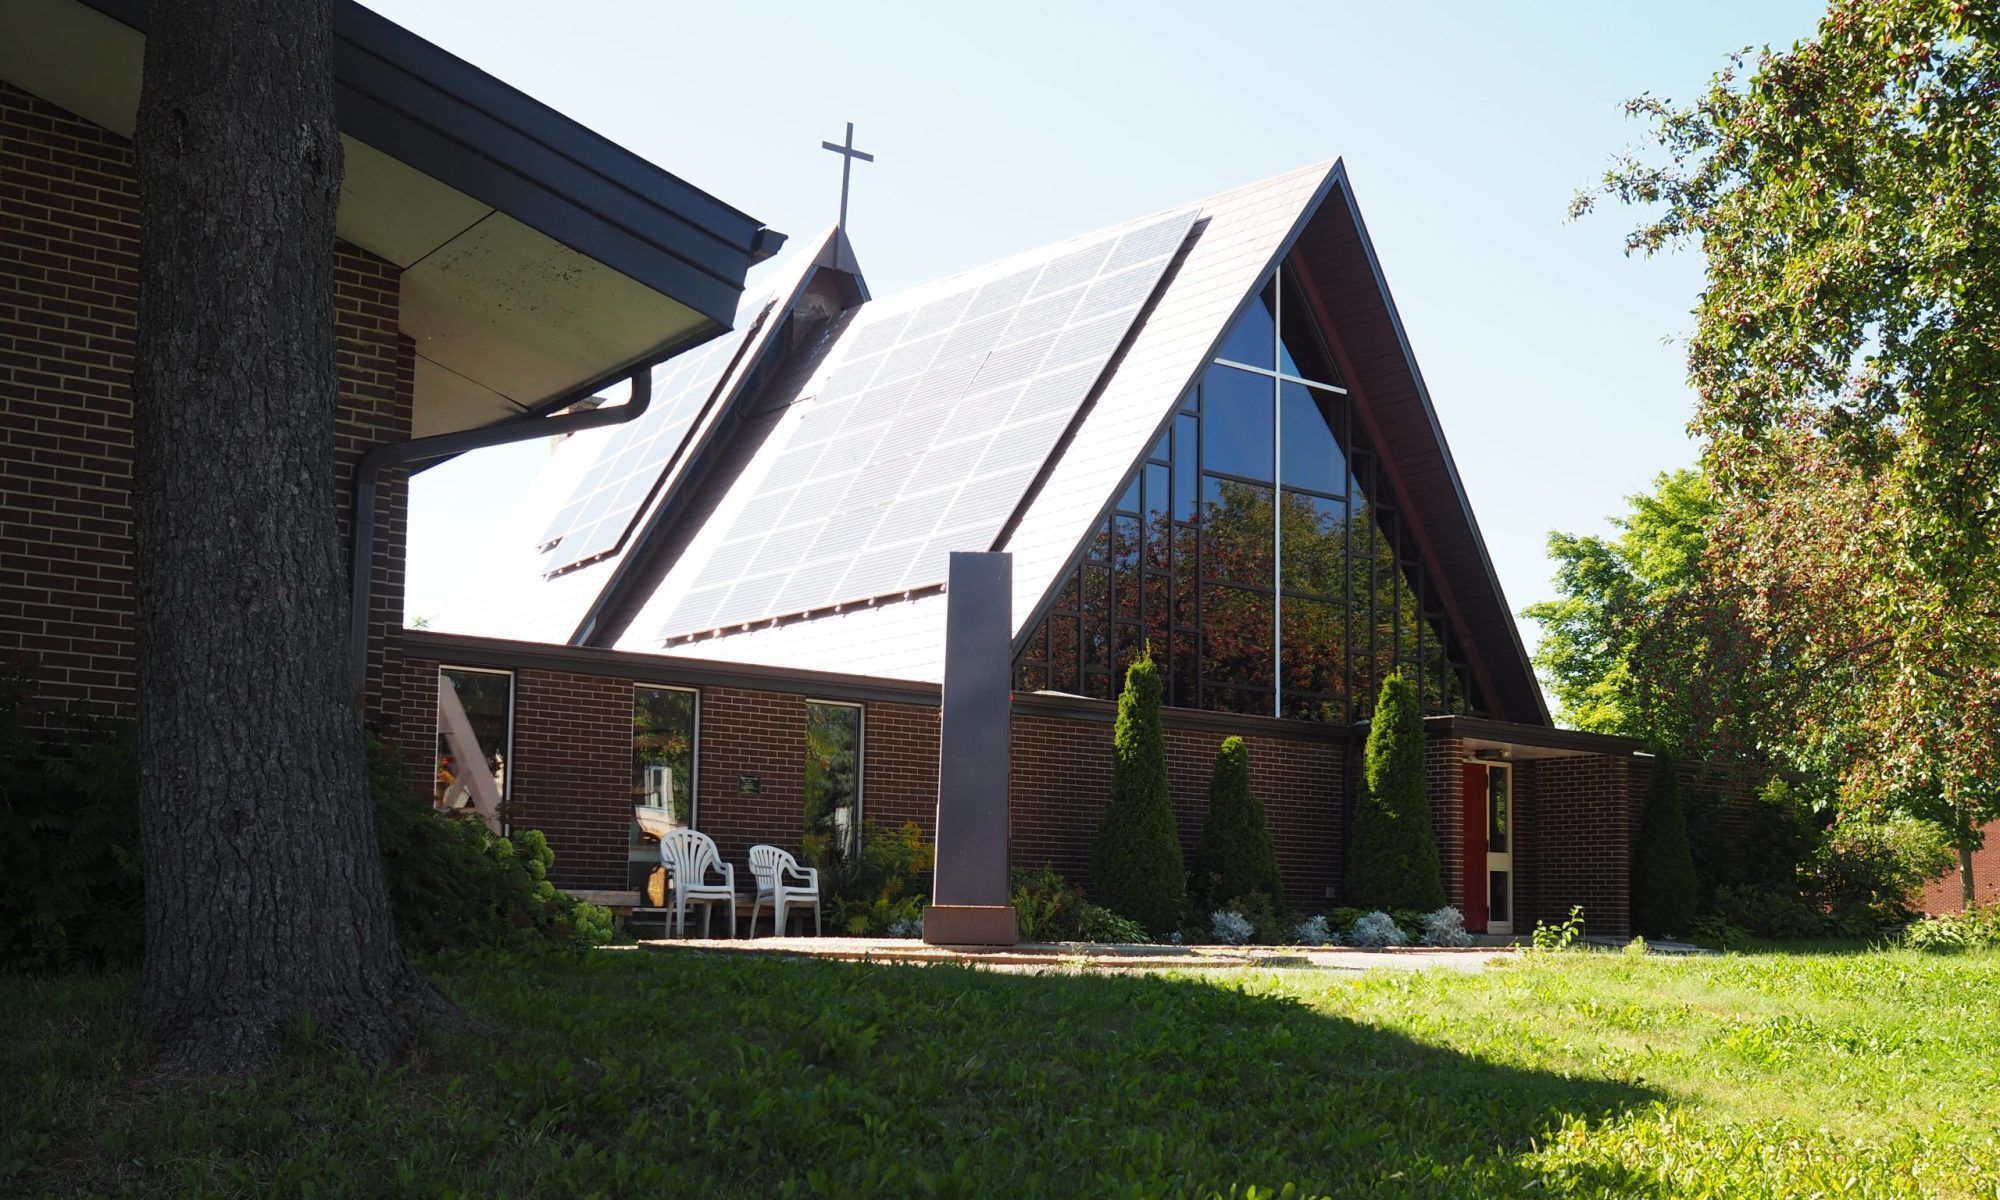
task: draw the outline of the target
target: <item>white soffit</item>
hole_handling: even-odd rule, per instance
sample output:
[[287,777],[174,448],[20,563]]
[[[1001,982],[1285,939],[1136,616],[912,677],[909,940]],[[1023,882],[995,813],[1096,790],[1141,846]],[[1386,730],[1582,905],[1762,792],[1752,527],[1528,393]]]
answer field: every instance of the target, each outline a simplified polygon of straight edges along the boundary
[[[491,423],[673,345],[705,323],[693,310],[371,147],[342,135],[346,169],[337,221],[340,238],[404,268],[400,327],[417,342],[414,431],[420,435]],[[144,48],[142,33],[76,0],[6,0],[0,27],[0,78],[128,139],[135,125]]]

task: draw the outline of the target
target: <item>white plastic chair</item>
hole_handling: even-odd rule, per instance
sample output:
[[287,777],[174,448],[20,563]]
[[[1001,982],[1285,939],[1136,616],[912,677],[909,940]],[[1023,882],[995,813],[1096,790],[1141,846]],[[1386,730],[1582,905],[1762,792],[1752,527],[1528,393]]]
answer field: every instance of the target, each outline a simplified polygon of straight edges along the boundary
[[[712,906],[718,902],[726,904],[732,940],[736,935],[733,867],[722,860],[714,841],[705,834],[691,829],[673,829],[660,839],[660,855],[674,893],[673,928],[676,936],[686,937],[686,909],[689,902],[702,904],[704,917],[703,938],[708,936]],[[720,873],[721,881],[712,883],[707,880],[711,872]]]
[[780,937],[786,934],[788,908],[809,903],[813,912],[815,937],[821,934],[821,916],[818,872],[816,868],[802,868],[791,854],[775,846],[760,843],[749,850],[751,872],[756,882],[756,893],[750,920],[751,934],[754,938],[757,916],[763,905],[771,903],[774,914],[774,933]]

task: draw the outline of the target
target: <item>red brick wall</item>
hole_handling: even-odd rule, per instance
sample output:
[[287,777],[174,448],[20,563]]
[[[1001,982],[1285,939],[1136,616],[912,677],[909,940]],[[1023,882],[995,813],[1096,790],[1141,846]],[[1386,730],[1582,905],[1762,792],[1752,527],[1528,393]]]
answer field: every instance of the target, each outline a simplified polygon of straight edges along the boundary
[[[1985,839],[1983,846],[1973,854],[1974,903],[1986,905],[2000,903],[2000,820],[1984,826]],[[1931,913],[1958,912],[1962,907],[1962,885],[1959,872],[1954,869],[1925,886],[1918,905],[1921,911]]]
[[[0,82],[0,398],[0,632],[0,655],[24,655],[41,675],[43,700],[129,715],[132,687],[131,398],[129,388],[137,286],[137,197],[127,141]],[[397,268],[344,244],[337,255],[336,303],[342,400],[338,431],[339,489],[344,513],[352,464],[366,444],[409,437],[414,345],[397,331]],[[382,487],[371,660],[380,671],[395,659],[401,621],[406,486],[400,472]]]
[[[510,817],[515,827],[542,829],[556,851],[555,880],[568,888],[625,889],[633,791],[631,738],[635,681],[535,669],[516,670]],[[806,700],[843,701],[838,694],[805,695],[709,686],[699,689],[696,823],[743,872],[749,846],[766,841],[796,851],[802,834]],[[916,822],[929,842],[935,835],[938,711],[935,707],[863,701],[863,816],[880,828]],[[421,795],[431,790],[430,748],[435,744],[436,660],[410,658],[403,662],[397,741]],[[737,780],[745,773],[760,776],[760,794],[740,794]],[[688,682],[663,676],[646,682],[687,687]]]
[[[1105,703],[1098,719],[1017,713],[1013,723],[1013,752],[1010,775],[1011,852],[1015,866],[1034,868],[1049,864],[1070,881],[1088,888],[1094,839],[1110,792],[1113,705]],[[1246,733],[1254,789],[1265,807],[1290,908],[1314,912],[1331,904],[1325,893],[1340,882],[1344,848],[1344,742]],[[1207,809],[1207,791],[1216,752],[1227,733],[1216,729],[1177,727],[1170,712],[1165,730],[1172,797],[1184,854],[1191,865]],[[1256,720],[1245,719],[1246,732],[1258,728]]]
[[1466,912],[1465,879],[1464,792],[1462,763],[1472,755],[1462,740],[1442,737],[1431,737],[1426,745],[1426,768],[1428,780],[1428,797],[1448,904]]
[[1533,765],[1532,799],[1533,859],[1530,909],[1517,890],[1517,932],[1529,932],[1537,921],[1556,922],[1566,918],[1572,905],[1583,905],[1587,933],[1622,936],[1629,931],[1630,826],[1634,797],[1643,795],[1645,780],[1630,759],[1602,756],[1538,759]]

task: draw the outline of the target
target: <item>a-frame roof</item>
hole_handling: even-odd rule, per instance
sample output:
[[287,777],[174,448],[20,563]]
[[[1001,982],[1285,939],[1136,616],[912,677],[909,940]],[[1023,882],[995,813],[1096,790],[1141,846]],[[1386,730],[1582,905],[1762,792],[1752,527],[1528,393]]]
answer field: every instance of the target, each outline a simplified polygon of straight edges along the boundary
[[[1061,576],[1266,277],[1279,262],[1290,260],[1332,341],[1359,420],[1377,448],[1388,486],[1438,584],[1445,613],[1463,637],[1469,666],[1492,717],[1546,724],[1546,710],[1341,164],[1334,162],[1305,168],[1064,244],[1103,241],[1192,209],[1186,238],[1092,386],[1083,394],[1047,461],[1011,504],[992,543],[950,547],[1013,553],[1016,638],[1033,628]],[[735,410],[740,425],[711,446],[727,465],[644,517],[646,553],[620,556],[621,589],[603,588],[612,571],[593,565],[546,582],[559,585],[596,570],[597,592],[585,603],[597,616],[570,641],[644,652],[928,681],[942,677],[944,598],[936,588],[736,627],[719,636],[679,637],[687,597],[778,465],[799,424],[811,418],[869,324],[864,313],[847,312]],[[1018,263],[1054,261],[1043,250],[877,302],[886,313],[1018,272]],[[522,633],[490,626],[463,630],[507,637]],[[537,630],[546,638],[558,621]]]

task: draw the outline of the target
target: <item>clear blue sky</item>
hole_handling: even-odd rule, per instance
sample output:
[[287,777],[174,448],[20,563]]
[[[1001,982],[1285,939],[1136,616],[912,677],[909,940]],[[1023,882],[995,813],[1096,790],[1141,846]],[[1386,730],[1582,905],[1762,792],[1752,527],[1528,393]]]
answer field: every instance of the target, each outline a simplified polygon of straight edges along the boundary
[[[1491,4],[797,4],[365,0],[382,13],[774,227],[801,239],[833,221],[840,161],[818,147],[851,121],[876,164],[858,164],[848,227],[876,295],[1322,159],[1343,156],[1511,606],[1550,597],[1547,531],[1597,531],[1659,472],[1694,461],[1681,347],[1701,280],[1691,255],[1646,261],[1621,256],[1626,215],[1611,209],[1574,226],[1563,222],[1569,196],[1644,132],[1620,114],[1622,99],[1647,91],[1681,100],[1694,94],[1735,48],[1788,43],[1811,32],[1822,7],[1813,3]],[[409,613],[434,612],[452,587],[477,586],[477,563],[461,551],[547,454],[541,443],[472,455],[422,475],[413,489]]]

